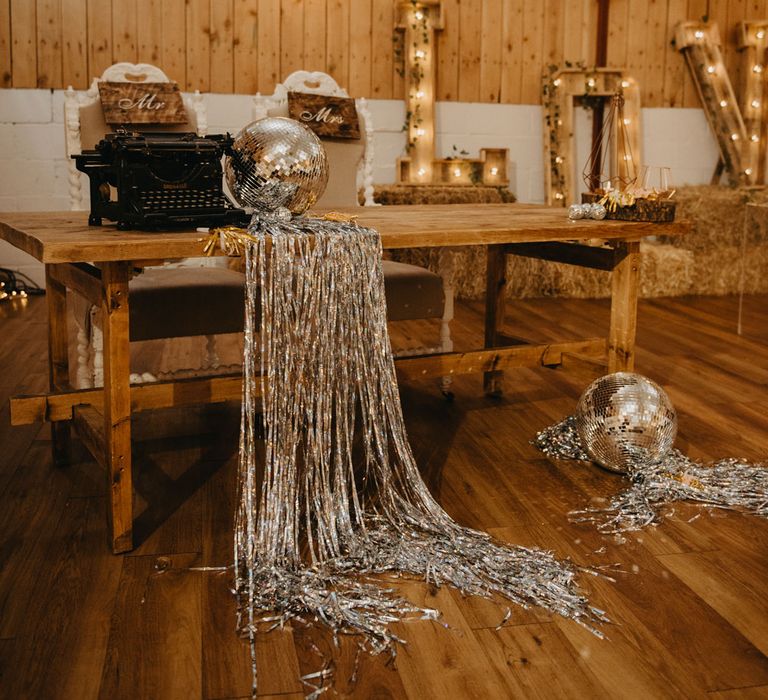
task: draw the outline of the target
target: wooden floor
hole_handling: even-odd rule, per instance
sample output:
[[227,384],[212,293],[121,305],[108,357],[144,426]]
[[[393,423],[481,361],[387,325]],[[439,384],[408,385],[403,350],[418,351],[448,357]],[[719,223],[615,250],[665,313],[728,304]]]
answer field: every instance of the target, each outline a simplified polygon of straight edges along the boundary
[[[450,630],[429,622],[404,622],[397,630],[407,642],[392,666],[365,656],[355,687],[348,682],[355,656],[351,643],[335,653],[338,694],[360,698],[502,698],[507,697],[768,698],[768,520],[722,511],[700,513],[693,505],[676,505],[673,518],[622,543],[567,520],[567,512],[622,488],[622,478],[591,467],[545,459],[528,443],[536,431],[570,412],[589,378],[577,372],[521,370],[508,374],[506,397],[496,400],[481,397],[479,376],[456,381],[454,403],[444,402],[433,383],[403,386],[402,397],[411,441],[427,481],[446,510],[462,524],[487,530],[509,542],[544,547],[584,565],[620,564],[616,583],[583,577],[584,590],[613,620],[602,641],[575,623],[538,610],[514,609],[508,625],[496,631],[506,607],[409,582],[402,587],[416,601],[442,610]],[[11,394],[43,390],[46,382],[44,300],[32,298],[23,309],[0,304],[0,695],[4,698],[238,698],[250,695],[248,649],[235,637],[230,575],[189,569],[230,563],[238,423],[238,405],[139,416],[135,418],[139,547],[128,556],[111,556],[106,545],[104,477],[80,448],[76,463],[62,471],[52,467],[48,426],[9,427],[7,399]],[[695,298],[641,302],[637,369],[664,384],[679,412],[679,448],[702,460],[732,455],[758,459],[768,455],[768,296],[746,299],[744,336],[735,336],[735,298]],[[315,632],[285,630],[258,640],[261,695],[278,698],[302,697],[299,676],[319,668],[310,641],[332,654],[329,638]],[[608,323],[606,301],[537,300],[510,304],[507,323],[514,334],[545,340],[566,332],[589,337]],[[477,342],[481,306],[461,304],[454,327],[459,347]]]

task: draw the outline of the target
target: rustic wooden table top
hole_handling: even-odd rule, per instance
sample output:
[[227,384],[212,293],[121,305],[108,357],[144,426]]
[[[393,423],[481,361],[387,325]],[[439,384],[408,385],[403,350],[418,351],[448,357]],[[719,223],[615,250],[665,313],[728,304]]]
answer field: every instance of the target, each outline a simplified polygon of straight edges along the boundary
[[[377,229],[381,235],[383,248],[436,247],[595,239],[636,240],[649,235],[682,235],[691,229],[686,221],[667,224],[616,221],[568,220],[566,209],[526,204],[461,204],[457,205],[399,205],[335,210],[355,215],[359,224]],[[114,223],[94,228],[87,223],[88,212],[16,212],[0,213],[0,237],[44,263],[133,260],[169,260],[202,255],[202,234],[192,229],[160,232],[118,231]]]

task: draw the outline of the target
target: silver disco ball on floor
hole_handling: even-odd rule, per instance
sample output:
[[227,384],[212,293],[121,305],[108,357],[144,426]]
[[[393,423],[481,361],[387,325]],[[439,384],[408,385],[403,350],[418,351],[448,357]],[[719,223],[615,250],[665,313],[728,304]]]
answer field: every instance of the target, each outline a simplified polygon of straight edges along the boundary
[[585,391],[579,400],[576,412],[576,428],[584,449],[596,463],[609,470],[622,473],[639,469],[644,465],[660,461],[671,449],[677,433],[677,418],[675,410],[665,392],[659,385],[642,375],[626,372],[617,372],[597,379]]
[[225,159],[225,178],[233,196],[240,206],[252,207],[259,211],[270,212],[286,207],[292,214],[301,214],[314,204],[324,192],[328,178],[328,164],[326,152],[318,137],[309,129],[297,121],[283,117],[268,117],[248,124],[235,137],[231,154]]

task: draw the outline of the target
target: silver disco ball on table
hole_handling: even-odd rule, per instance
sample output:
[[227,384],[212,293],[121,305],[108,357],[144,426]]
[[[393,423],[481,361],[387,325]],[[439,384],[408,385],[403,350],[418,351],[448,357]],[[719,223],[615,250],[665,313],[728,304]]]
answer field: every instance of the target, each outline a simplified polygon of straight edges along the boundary
[[324,147],[316,135],[309,129],[297,121],[283,117],[268,117],[248,124],[235,137],[232,152],[225,160],[225,179],[233,196],[240,206],[251,207],[262,212],[275,212],[286,209],[292,214],[302,214],[316,202],[325,190],[328,178],[328,161]]

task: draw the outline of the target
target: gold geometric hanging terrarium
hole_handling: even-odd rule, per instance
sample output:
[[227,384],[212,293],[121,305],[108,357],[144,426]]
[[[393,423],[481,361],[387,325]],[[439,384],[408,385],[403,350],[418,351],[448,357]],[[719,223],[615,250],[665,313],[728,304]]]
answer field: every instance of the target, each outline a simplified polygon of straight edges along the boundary
[[582,174],[588,192],[582,195],[582,203],[601,202],[607,209],[606,218],[612,219],[659,222],[674,221],[675,202],[670,200],[675,192],[669,188],[668,168],[656,168],[659,172],[659,185],[651,183],[652,169],[645,165],[640,174],[632,149],[628,126],[630,121],[625,114],[625,97],[620,87],[611,97],[599,133],[595,139],[591,152]]
[[624,193],[637,183],[638,173],[627,127],[628,123],[624,111],[625,101],[623,92],[620,88],[608,101],[608,108],[604,115],[601,129],[593,144],[591,152],[582,174],[583,180],[589,192],[603,196],[612,190]]

